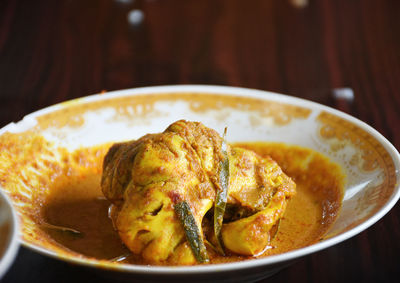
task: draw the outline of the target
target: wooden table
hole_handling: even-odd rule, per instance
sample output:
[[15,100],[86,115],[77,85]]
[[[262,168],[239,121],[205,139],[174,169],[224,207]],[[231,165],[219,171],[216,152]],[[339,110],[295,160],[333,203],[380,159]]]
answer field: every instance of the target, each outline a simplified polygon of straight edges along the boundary
[[[44,1],[2,0],[0,4],[0,126],[19,120],[28,113],[62,101],[108,90],[113,90],[143,86],[175,84],[212,84],[248,87],[284,93],[338,108],[351,114],[374,127],[399,149],[400,99],[400,1],[392,0],[301,0],[141,0],[86,0]],[[398,205],[381,220],[369,229],[338,245],[303,258],[264,282],[394,282],[394,276],[400,277],[400,209]],[[112,282],[87,270],[39,255],[22,247],[16,261],[2,282],[79,282],[83,280],[102,282]],[[354,99],[338,99],[336,88],[346,88],[354,93]]]

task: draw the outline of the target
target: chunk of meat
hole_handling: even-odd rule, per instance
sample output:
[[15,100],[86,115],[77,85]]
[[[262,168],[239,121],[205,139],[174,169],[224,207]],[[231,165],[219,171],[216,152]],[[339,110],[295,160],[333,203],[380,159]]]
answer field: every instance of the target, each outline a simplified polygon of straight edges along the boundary
[[[104,160],[102,182],[103,193],[113,204],[111,218],[123,242],[134,253],[140,255],[149,263],[160,264],[167,261],[171,264],[195,264],[196,260],[185,235],[185,231],[174,209],[177,203],[184,201],[188,204],[195,221],[200,238],[204,242],[203,227],[203,219],[208,211],[213,207],[219,182],[219,173],[221,161],[224,157],[221,149],[222,139],[217,132],[197,122],[189,122],[181,120],[170,125],[163,133],[146,135],[136,141],[115,144],[111,147]],[[282,216],[288,199],[295,193],[295,185],[291,179],[284,174],[275,161],[269,158],[262,158],[253,152],[240,148],[228,146],[229,172],[228,205],[246,211],[246,217],[236,219],[227,212],[222,229],[222,237],[225,247],[234,252],[246,255],[252,255],[263,249],[268,243],[267,237],[270,229]],[[281,205],[273,205],[279,198]],[[261,237],[249,237],[257,234]]]

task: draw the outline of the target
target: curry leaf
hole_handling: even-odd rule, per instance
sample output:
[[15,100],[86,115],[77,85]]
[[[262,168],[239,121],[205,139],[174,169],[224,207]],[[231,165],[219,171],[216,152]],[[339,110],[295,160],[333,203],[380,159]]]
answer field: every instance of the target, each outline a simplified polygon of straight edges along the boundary
[[209,262],[209,260],[205,245],[203,241],[203,238],[198,227],[195,219],[189,205],[186,201],[182,201],[174,205],[175,211],[182,224],[188,241],[195,257],[198,262],[203,263]]
[[46,222],[42,222],[44,223],[41,223],[41,227],[58,231],[63,232],[69,233],[76,236],[82,237],[83,235],[83,233],[79,231],[72,228],[61,226],[50,224]]
[[227,151],[226,136],[227,128],[225,128],[222,140],[221,150],[223,155],[223,159],[220,163],[219,170],[219,186],[217,186],[217,191],[214,208],[214,231],[217,241],[217,246],[220,253],[224,255],[223,245],[222,240],[221,232],[224,214],[225,212],[227,200],[229,183],[229,160]]

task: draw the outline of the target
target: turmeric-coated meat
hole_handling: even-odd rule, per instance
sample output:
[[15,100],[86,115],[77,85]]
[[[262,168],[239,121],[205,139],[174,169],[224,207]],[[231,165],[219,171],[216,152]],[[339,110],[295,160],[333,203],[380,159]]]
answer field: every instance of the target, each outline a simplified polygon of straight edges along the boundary
[[113,204],[110,215],[115,227],[124,243],[134,254],[139,255],[149,264],[161,264],[165,263],[177,265],[192,264],[209,260],[203,244],[217,245],[216,236],[206,232],[212,230],[211,225],[213,215],[212,211],[218,193],[221,189],[221,165],[226,156],[229,162],[229,182],[226,205],[220,237],[225,248],[231,252],[243,255],[255,255],[263,251],[269,242],[271,228],[277,224],[284,213],[288,199],[295,194],[295,184],[270,157],[263,158],[251,151],[227,145],[226,153],[223,149],[223,139],[213,130],[198,122],[189,122],[182,120],[172,124],[162,133],[146,135],[137,140],[113,145],[104,159],[102,180],[101,184],[103,193]]

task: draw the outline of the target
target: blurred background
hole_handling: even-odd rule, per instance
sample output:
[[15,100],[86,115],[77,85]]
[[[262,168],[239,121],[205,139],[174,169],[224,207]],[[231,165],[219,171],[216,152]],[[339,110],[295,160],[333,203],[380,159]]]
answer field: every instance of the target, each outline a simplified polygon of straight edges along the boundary
[[[105,91],[145,86],[179,84],[210,84],[236,86],[273,91],[311,100],[342,110],[364,121],[374,127],[400,149],[400,135],[397,130],[400,120],[400,1],[395,0],[152,0],[0,0],[0,126],[22,119],[28,113],[62,101]],[[400,211],[397,205],[389,214],[371,228],[351,240],[303,259],[271,278],[271,282],[390,282],[400,275]],[[93,278],[92,274],[76,269],[71,273],[69,266],[21,249],[17,262],[4,279],[5,282],[50,282],[58,278],[61,283]],[[55,273],[68,273],[60,279]]]

